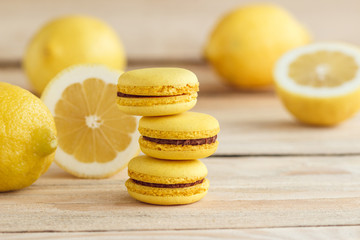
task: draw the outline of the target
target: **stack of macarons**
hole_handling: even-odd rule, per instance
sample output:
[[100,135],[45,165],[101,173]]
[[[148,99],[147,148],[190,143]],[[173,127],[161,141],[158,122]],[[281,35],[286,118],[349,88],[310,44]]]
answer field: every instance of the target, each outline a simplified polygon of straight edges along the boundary
[[140,201],[153,204],[164,205],[172,205],[193,203],[204,197],[208,190],[209,182],[206,178],[207,174],[207,167],[198,159],[208,157],[216,151],[218,145],[217,136],[220,129],[218,121],[210,115],[194,112],[186,112],[196,105],[199,85],[196,75],[190,71],[180,68],[149,68],[129,71],[121,75],[118,82],[117,104],[120,109],[129,114],[143,116],[139,123],[139,131],[141,135],[139,142],[141,150],[147,155],[133,158],[128,165],[129,178],[125,184],[130,195]]

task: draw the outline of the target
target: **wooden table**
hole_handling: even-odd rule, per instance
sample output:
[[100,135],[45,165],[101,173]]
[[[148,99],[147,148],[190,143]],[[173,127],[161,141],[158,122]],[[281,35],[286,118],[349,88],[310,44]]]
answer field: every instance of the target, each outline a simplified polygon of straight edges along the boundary
[[[175,62],[166,65],[185,67],[195,72],[200,80],[200,96],[195,110],[213,115],[219,120],[221,128],[219,137],[220,145],[215,155],[204,160],[209,170],[210,189],[208,195],[200,202],[183,206],[157,206],[140,203],[129,196],[124,185],[127,175],[126,170],[112,178],[103,180],[78,179],[64,172],[55,165],[33,185],[21,191],[0,194],[0,239],[92,239],[206,239],[215,238],[238,239],[360,239],[360,143],[359,139],[360,125],[360,115],[335,128],[320,128],[303,125],[297,122],[288,114],[272,91],[257,93],[236,92],[222,85],[210,68],[204,62],[180,63]],[[29,88],[27,81],[18,66],[9,67],[0,69],[0,81],[5,81]],[[131,63],[130,69],[148,66],[164,66],[164,63],[144,63]]]

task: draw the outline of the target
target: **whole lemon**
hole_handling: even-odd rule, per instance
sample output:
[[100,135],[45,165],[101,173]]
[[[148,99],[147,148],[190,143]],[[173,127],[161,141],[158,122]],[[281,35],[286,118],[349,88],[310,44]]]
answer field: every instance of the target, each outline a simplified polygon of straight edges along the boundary
[[41,100],[28,91],[16,86],[9,84],[0,82],[0,192],[15,190],[21,189],[30,185],[34,182],[46,171],[53,161],[57,145],[56,134],[56,130],[54,120],[49,110]]
[[243,7],[231,12],[221,19],[213,31],[205,48],[205,56],[210,62],[218,73],[226,81],[232,85],[242,89],[255,89],[267,87],[273,83],[272,70],[277,59],[284,53],[292,48],[306,44],[310,42],[310,36],[306,29],[301,25],[287,12],[283,9],[277,6],[261,4],[262,5],[251,5]]
[[126,59],[122,43],[113,29],[104,22],[95,18],[84,16],[66,16],[54,20],[45,25],[37,32],[28,45],[23,61],[23,66],[28,77],[36,92],[41,93],[49,81],[60,71],[72,65],[87,63],[102,64],[114,69],[124,70],[126,63]]

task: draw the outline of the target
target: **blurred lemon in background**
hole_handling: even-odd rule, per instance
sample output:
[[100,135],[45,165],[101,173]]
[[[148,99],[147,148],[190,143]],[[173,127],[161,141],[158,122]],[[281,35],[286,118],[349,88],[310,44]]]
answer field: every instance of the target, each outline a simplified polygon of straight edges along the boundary
[[29,186],[34,182],[46,171],[53,161],[57,145],[55,124],[52,115],[45,105],[41,100],[26,90],[9,84],[0,82],[0,178],[0,192],[16,190]]
[[290,51],[283,55],[276,64],[274,75],[278,93],[286,108],[299,120],[305,123],[324,126],[333,125],[337,124],[353,116],[360,108],[360,49],[353,45],[341,43],[313,43]]
[[91,63],[102,64],[114,69],[123,70],[126,64],[126,59],[123,47],[120,40],[113,29],[104,22],[95,18],[84,16],[68,16],[56,19],[43,26],[34,36],[28,46],[23,61],[23,66],[28,77],[36,92],[41,93],[49,81],[59,72],[65,68],[74,64]]
[[307,30],[300,24],[287,12],[283,9],[272,5],[250,5],[235,10],[229,13],[220,20],[211,35],[205,48],[205,56],[210,62],[218,73],[223,77],[225,81],[236,87],[244,89],[255,89],[267,87],[273,83],[273,79],[272,72],[275,61],[284,53],[293,48],[306,44],[310,42],[310,36]]

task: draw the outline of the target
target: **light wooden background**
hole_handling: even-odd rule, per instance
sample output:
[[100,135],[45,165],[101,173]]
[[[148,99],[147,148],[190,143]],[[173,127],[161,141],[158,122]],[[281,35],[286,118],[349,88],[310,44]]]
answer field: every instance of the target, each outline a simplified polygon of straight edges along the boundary
[[[123,185],[127,178],[126,170],[111,179],[99,180],[83,180],[74,178],[60,169],[55,165],[32,186],[20,191],[0,194],[0,239],[221,239],[347,239],[360,239],[360,115],[335,128],[315,128],[298,123],[288,114],[272,91],[256,93],[240,92],[225,86],[202,58],[202,49],[210,30],[219,17],[232,8],[252,1],[212,1],[200,0],[189,1],[141,0],[127,1],[104,0],[88,1],[0,0],[0,80],[32,90],[20,67],[21,60],[24,49],[32,34],[48,20],[60,15],[78,13],[88,14],[102,18],[115,28],[123,40],[130,62],[128,69],[157,66],[177,66],[187,68],[196,73],[200,82],[200,93],[195,111],[211,114],[219,120],[221,128],[219,149],[214,156],[204,160],[208,168],[211,185],[208,195],[200,202],[185,206],[165,207],[142,204],[129,197]],[[342,40],[360,44],[360,33],[357,26],[360,21],[360,1],[311,0],[295,1],[278,0],[272,1],[288,9],[312,31],[315,40]]]
[[[257,1],[235,0],[218,1],[214,0],[195,0],[191,1],[175,0],[90,0],[65,0],[57,1],[35,0],[0,0],[0,62],[19,61],[24,52],[24,48],[34,32],[48,20],[60,15],[81,13],[95,16],[104,20],[114,27],[123,41],[128,55],[131,60],[152,60],[156,59],[169,60],[201,60],[203,46],[212,28],[219,17],[235,7]],[[275,3],[286,8],[301,22],[309,28],[316,40],[342,40],[360,44],[360,37],[358,26],[360,19],[360,0],[304,0],[300,1],[286,0],[275,0],[273,1],[259,1]]]

